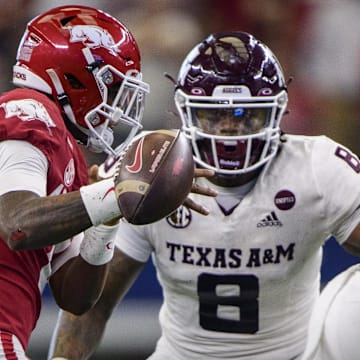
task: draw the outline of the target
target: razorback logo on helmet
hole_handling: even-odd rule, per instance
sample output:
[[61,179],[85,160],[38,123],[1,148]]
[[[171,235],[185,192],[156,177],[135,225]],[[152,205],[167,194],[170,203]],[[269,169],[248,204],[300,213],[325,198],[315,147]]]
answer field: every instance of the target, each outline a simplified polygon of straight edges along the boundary
[[76,25],[68,28],[70,32],[70,42],[82,42],[86,47],[90,48],[94,48],[103,47],[114,53],[118,53],[119,51],[118,47],[113,38],[108,31],[98,26],[92,25]]
[[1,104],[0,107],[4,109],[5,113],[5,117],[8,118],[15,116],[23,121],[27,121],[38,120],[45,123],[50,133],[51,133],[50,127],[57,127],[48,113],[46,109],[42,104],[35,100],[31,99],[23,99],[21,100],[14,100],[7,102]]

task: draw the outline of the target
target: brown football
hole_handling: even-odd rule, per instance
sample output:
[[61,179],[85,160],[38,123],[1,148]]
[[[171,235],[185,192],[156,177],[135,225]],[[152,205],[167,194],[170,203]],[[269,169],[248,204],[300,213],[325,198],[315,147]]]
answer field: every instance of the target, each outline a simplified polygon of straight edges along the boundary
[[138,225],[151,223],[159,220],[176,210],[184,201],[191,189],[194,173],[194,164],[191,147],[188,141],[180,131],[164,130],[157,130],[149,132],[133,141],[130,146],[123,154],[119,160],[114,178],[116,195],[118,200],[118,204],[122,214],[128,222]]

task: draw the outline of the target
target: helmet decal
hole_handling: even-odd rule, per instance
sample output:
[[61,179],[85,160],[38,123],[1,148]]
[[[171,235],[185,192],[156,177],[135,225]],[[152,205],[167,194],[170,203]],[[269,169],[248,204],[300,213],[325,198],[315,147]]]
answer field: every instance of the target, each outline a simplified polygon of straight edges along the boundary
[[[111,35],[107,30],[95,25],[78,25],[68,27],[70,34],[70,42],[81,42],[87,47],[92,49],[93,48],[103,47],[114,53],[119,53],[119,48]],[[122,41],[120,39],[120,44]]]
[[191,91],[191,93],[194,95],[206,95],[206,93],[204,89],[195,87],[196,88],[192,88]]
[[28,32],[25,32],[24,39],[23,43],[20,45],[18,53],[18,59],[24,60],[25,61],[29,61],[31,57],[31,55],[35,47],[39,45],[40,40],[33,34]]

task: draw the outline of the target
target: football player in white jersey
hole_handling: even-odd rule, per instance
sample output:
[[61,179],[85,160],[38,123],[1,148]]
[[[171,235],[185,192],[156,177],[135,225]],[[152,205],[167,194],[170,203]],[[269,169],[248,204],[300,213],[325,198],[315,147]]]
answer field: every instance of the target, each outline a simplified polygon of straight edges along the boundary
[[194,198],[210,210],[210,216],[203,217],[182,206],[169,217],[153,224],[135,227],[123,221],[117,235],[117,248],[111,264],[111,272],[101,299],[90,312],[78,318],[62,312],[54,334],[50,356],[72,359],[87,359],[99,343],[107,320],[148,259],[152,256],[164,297],[159,317],[162,332],[151,360],[239,359],[248,360],[299,360],[305,348],[307,328],[311,312],[320,291],[320,269],[323,245],[329,237],[335,236],[338,242],[356,252],[360,252],[360,161],[349,149],[325,136],[295,136],[282,133],[279,125],[287,106],[288,97],[287,86],[280,64],[269,48],[250,34],[239,32],[214,33],[191,50],[181,66],[175,88],[175,102],[181,118],[184,132],[193,146],[194,157],[199,167],[216,170],[215,178],[198,180],[203,184],[210,184],[218,190],[218,198]]

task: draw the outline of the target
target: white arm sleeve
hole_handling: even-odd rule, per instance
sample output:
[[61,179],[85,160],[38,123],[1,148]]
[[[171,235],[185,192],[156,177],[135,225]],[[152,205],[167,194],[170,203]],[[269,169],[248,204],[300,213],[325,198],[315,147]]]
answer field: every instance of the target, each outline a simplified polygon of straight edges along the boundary
[[147,239],[145,232],[146,226],[132,225],[122,219],[119,226],[115,243],[116,247],[127,255],[136,260],[140,262],[147,262],[152,252],[152,247]]
[[47,159],[43,153],[37,148],[29,143],[29,142],[17,140],[6,140],[0,142],[0,195],[10,191],[29,190],[41,196],[46,195],[46,184],[48,165]]
[[352,232],[359,223],[360,215],[360,208],[358,208],[354,213],[349,216],[334,234],[333,234],[338,242],[342,244],[348,239]]
[[313,169],[321,196],[324,203],[324,213],[328,222],[328,227],[337,240],[341,244],[344,242],[359,223],[360,219],[360,172],[359,174],[360,161],[357,156],[348,149],[342,145],[337,143],[330,139],[323,136],[316,144],[313,151]]

